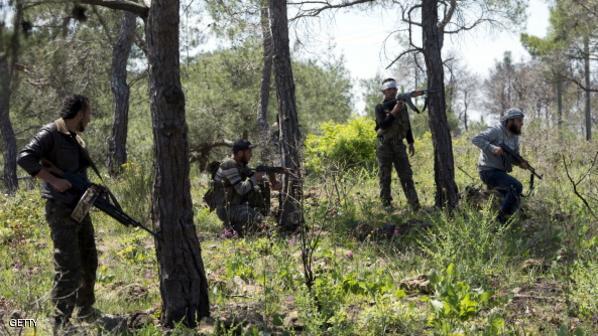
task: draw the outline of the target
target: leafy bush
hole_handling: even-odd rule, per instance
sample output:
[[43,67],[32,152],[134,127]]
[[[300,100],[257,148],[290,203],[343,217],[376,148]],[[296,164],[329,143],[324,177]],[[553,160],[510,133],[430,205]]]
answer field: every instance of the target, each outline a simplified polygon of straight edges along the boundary
[[316,172],[320,172],[331,166],[339,166],[346,168],[366,167],[371,168],[376,164],[376,133],[374,129],[374,121],[365,117],[361,117],[350,120],[346,123],[340,123],[326,122],[320,125],[321,135],[309,134],[306,140],[306,168]]
[[131,161],[126,163],[122,167],[123,171],[117,180],[111,182],[114,183],[114,190],[124,210],[134,218],[138,220],[142,223],[146,223],[149,219],[150,215],[152,184],[153,178],[152,165],[148,162],[137,162]]

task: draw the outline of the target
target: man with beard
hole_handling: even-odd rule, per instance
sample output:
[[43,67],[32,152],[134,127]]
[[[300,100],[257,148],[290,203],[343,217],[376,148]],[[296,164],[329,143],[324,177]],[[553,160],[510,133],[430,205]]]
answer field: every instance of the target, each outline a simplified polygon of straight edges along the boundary
[[[221,203],[217,205],[216,212],[218,217],[223,221],[226,228],[231,228],[241,236],[256,231],[264,220],[264,215],[251,201],[262,196],[260,186],[264,181],[266,174],[262,172],[256,172],[247,166],[252,157],[252,149],[254,146],[248,141],[244,139],[240,139],[233,144],[232,151],[232,156],[224,160],[220,165],[213,179],[216,185],[223,189],[224,193]],[[280,190],[280,185],[275,179],[272,183],[272,189],[276,190]]]
[[[521,110],[516,108],[511,108],[504,114],[499,125],[489,128],[476,136],[472,138],[472,143],[481,149],[481,151],[478,163],[478,170],[482,181],[490,188],[499,191],[503,197],[502,203],[497,218],[498,222],[505,223],[508,219],[519,207],[520,197],[523,188],[521,183],[516,179],[508,174],[512,169],[513,164],[517,164],[511,161],[501,146],[506,146],[519,154],[519,137],[523,124],[523,120],[524,116]],[[522,169],[528,169],[529,165],[524,161],[518,164]]]
[[78,311],[77,317],[88,321],[98,316],[98,311],[92,308],[95,301],[94,290],[98,260],[94,237],[94,230],[89,214],[80,223],[73,220],[70,216],[79,199],[79,195],[69,190],[72,186],[70,182],[52,173],[50,167],[56,168],[66,173],[79,175],[82,179],[87,179],[87,168],[92,164],[84,144],[79,134],[83,132],[91,119],[92,109],[88,98],[80,95],[72,95],[65,98],[59,119],[42,127],[27,146],[22,149],[18,156],[18,164],[32,176],[39,178],[43,181],[41,191],[42,197],[46,199],[45,213],[54,247],[54,263],[55,267],[54,284],[51,295],[54,306],[54,333],[67,332],[71,329],[69,320],[74,310]]

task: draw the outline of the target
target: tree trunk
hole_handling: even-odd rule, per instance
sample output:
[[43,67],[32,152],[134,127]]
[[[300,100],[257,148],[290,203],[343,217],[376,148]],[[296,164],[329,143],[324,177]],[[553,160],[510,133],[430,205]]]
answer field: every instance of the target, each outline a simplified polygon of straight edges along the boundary
[[272,67],[272,36],[270,32],[268,12],[268,5],[266,0],[261,0],[260,12],[263,50],[263,62],[262,75],[260,87],[260,97],[258,107],[258,116],[257,121],[260,137],[261,154],[260,158],[262,162],[269,162],[271,153],[270,134],[270,129],[268,119],[268,108],[270,92]]
[[18,189],[17,166],[16,158],[17,154],[17,148],[15,135],[10,118],[10,101],[14,85],[17,77],[15,69],[20,50],[20,40],[19,36],[23,12],[23,6],[22,1],[15,1],[15,10],[13,20],[13,30],[10,42],[10,46],[7,51],[0,40],[0,73],[4,74],[0,79],[0,131],[4,147],[3,157],[4,161],[3,178],[8,194],[14,194]]
[[279,223],[281,229],[292,231],[298,228],[303,222],[303,216],[301,206],[303,193],[302,188],[300,156],[301,142],[295,96],[295,89],[290,56],[288,28],[287,6],[285,1],[269,0],[270,20],[274,54],[273,60],[279,111],[278,116],[282,165],[294,171],[294,176],[284,176],[282,180],[283,186],[280,194],[281,200]]
[[438,208],[447,206],[450,210],[458,205],[458,190],[454,178],[454,165],[451,136],[446,113],[446,108],[443,61],[441,53],[443,42],[443,33],[438,27],[438,0],[422,0],[422,21],[423,43],[428,80],[428,87],[430,91],[429,100],[429,125],[431,130],[434,149],[434,165],[436,190],[435,203]]
[[154,140],[155,176],[152,197],[152,219],[159,231],[161,239],[156,240],[156,248],[160,269],[160,290],[162,298],[162,325],[171,327],[180,320],[188,327],[194,327],[198,320],[209,315],[208,287],[199,243],[194,225],[190,190],[187,134],[188,130],[185,118],[185,99],[180,80],[179,47],[179,0],[153,0],[150,8],[146,26],[150,83],[150,102]]
[[559,133],[562,131],[562,123],[563,101],[563,81],[562,77],[560,73],[556,73],[556,84],[557,106],[557,125]]
[[464,114],[463,118],[464,126],[466,133],[468,130],[468,114],[467,116],[468,108],[468,101],[469,95],[468,91],[465,91],[464,94]]
[[129,98],[129,87],[127,83],[127,64],[135,33],[136,23],[136,15],[130,12],[124,12],[121,20],[121,24],[117,40],[113,48],[112,61],[112,72],[111,87],[114,99],[114,116],[111,136],[108,141],[108,161],[107,165],[111,176],[115,176],[119,174],[122,166],[127,160],[127,153],[126,148],[128,124]]
[[16,140],[9,113],[10,109],[10,99],[11,93],[10,86],[9,66],[7,58],[0,49],[0,73],[7,74],[0,77],[0,131],[2,138],[4,150],[3,155],[4,162],[3,177],[7,192],[10,194],[14,194],[18,188],[18,182],[16,170],[17,168],[16,157],[17,155]]
[[585,35],[584,40],[584,64],[585,90],[585,116],[586,140],[589,141],[592,139],[592,131],[591,108],[591,93],[590,64],[590,60],[589,37]]

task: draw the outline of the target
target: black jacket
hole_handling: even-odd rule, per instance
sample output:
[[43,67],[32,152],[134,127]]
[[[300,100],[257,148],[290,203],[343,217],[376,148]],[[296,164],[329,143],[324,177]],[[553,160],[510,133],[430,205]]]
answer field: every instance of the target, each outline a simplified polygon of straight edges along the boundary
[[[393,115],[384,110],[384,103],[386,100],[381,104],[378,104],[375,109],[376,125],[376,129],[385,129],[391,126],[391,124],[397,119]],[[414,144],[414,139],[410,123],[408,121],[406,137],[408,144]],[[407,108],[403,107],[404,110],[400,113],[408,113]]]
[[[84,142],[78,135],[69,132],[63,119],[59,119],[42,127],[29,143],[19,153],[17,163],[32,176],[36,176],[42,168],[41,161],[45,159],[64,172],[75,174],[79,174],[87,180],[87,174],[86,170],[90,165]],[[67,191],[63,193],[58,192],[49,184],[45,182],[42,185],[42,197],[48,199],[55,199],[69,205],[76,204],[78,196],[76,193]]]

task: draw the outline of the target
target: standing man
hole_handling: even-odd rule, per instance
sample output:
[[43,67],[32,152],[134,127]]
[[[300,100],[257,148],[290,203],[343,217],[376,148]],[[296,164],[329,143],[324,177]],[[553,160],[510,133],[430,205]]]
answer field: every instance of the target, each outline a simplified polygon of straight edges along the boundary
[[[497,218],[498,222],[505,223],[512,214],[518,209],[520,201],[520,196],[523,188],[521,183],[516,179],[508,174],[512,169],[512,165],[517,163],[512,162],[504,151],[500,146],[504,145],[519,154],[519,136],[521,133],[524,115],[520,109],[514,108],[510,108],[501,119],[500,124],[489,128],[476,136],[472,138],[472,143],[477,146],[481,150],[478,163],[478,170],[482,181],[490,188],[499,191],[503,197],[502,203]],[[524,169],[528,169],[529,165],[525,160],[518,165]]]
[[414,185],[412,172],[403,139],[406,138],[409,146],[409,150],[411,157],[415,153],[413,136],[406,106],[399,100],[393,106],[397,93],[397,82],[392,78],[386,78],[382,84],[382,91],[384,95],[384,101],[375,108],[377,138],[377,156],[379,167],[379,174],[380,196],[383,206],[387,209],[392,209],[391,182],[392,166],[394,165],[400,180],[406,198],[412,210],[418,210],[420,206],[417,193]]
[[54,283],[51,295],[54,306],[54,334],[70,329],[70,318],[76,307],[79,319],[90,319],[97,316],[98,311],[92,308],[95,301],[94,290],[98,260],[94,237],[94,230],[89,214],[79,223],[69,217],[78,201],[78,194],[70,191],[71,185],[67,180],[51,174],[47,166],[52,165],[66,173],[77,174],[87,179],[86,169],[90,166],[90,160],[84,142],[78,134],[83,132],[91,119],[92,111],[88,97],[78,95],[72,95],[65,98],[59,119],[42,127],[27,146],[22,149],[18,156],[18,164],[31,175],[43,181],[41,192],[43,197],[47,200],[45,209],[47,221],[50,227],[54,250],[54,262],[55,270]]

